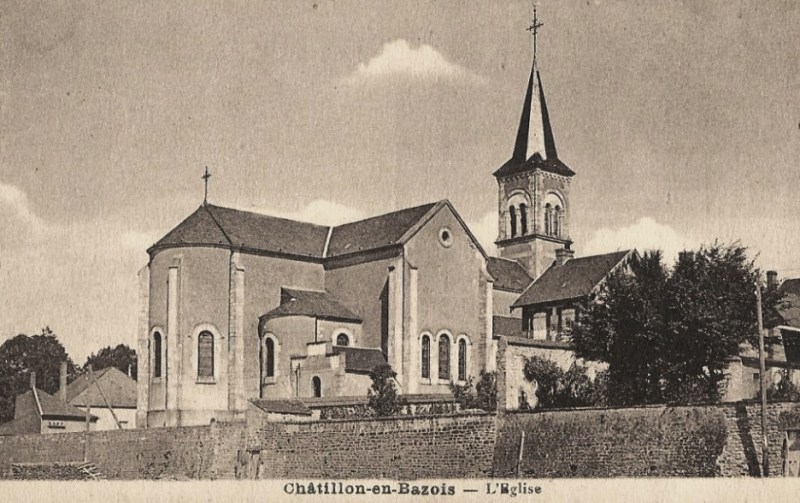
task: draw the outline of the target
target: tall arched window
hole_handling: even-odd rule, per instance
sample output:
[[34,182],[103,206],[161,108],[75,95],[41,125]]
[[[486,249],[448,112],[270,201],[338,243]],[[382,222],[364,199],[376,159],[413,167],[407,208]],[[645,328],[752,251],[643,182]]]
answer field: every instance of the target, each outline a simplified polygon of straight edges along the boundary
[[151,358],[153,368],[152,369],[152,376],[158,378],[162,377],[162,337],[160,332],[156,331],[153,335],[152,360]]
[[438,363],[439,363],[438,376],[441,379],[450,379],[450,341],[448,336],[442,335],[439,340],[438,350],[439,348]]
[[553,210],[551,204],[547,203],[545,206],[545,235],[553,235]]
[[525,203],[520,203],[519,207],[520,221],[520,234],[525,236],[528,232],[527,217],[527,208]]
[[339,346],[349,346],[349,337],[344,333],[339,333],[336,338],[336,345]]
[[465,340],[461,339],[458,343],[458,381],[466,381],[467,367],[467,344]]
[[275,344],[273,339],[269,337],[266,337],[264,347],[265,352],[264,359],[264,377],[274,377],[275,373]]
[[421,378],[430,378],[430,337],[427,335],[423,335],[421,343]]
[[198,335],[197,346],[197,373],[198,377],[214,377],[214,342],[213,335],[207,331],[203,331]]
[[321,385],[321,381],[319,377],[315,375],[312,379],[312,385],[313,389],[314,397],[321,397],[322,390]]
[[558,236],[562,235],[561,234],[562,214],[562,210],[560,206],[556,206],[555,209],[553,232],[553,235]]
[[511,237],[515,237],[517,233],[517,220],[516,209],[514,206],[510,206],[509,211],[510,227]]

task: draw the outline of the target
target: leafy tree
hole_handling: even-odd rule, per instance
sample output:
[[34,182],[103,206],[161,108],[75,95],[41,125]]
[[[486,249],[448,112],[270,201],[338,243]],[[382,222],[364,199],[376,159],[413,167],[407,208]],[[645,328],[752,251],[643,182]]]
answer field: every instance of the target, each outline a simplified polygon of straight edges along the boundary
[[473,391],[473,379],[471,375],[464,384],[460,384],[450,383],[451,391],[455,399],[461,406],[462,410],[473,409],[480,409],[489,412],[495,411],[497,406],[497,396],[496,373],[481,371],[479,379]]
[[527,358],[523,371],[525,377],[528,381],[537,383],[536,395],[537,399],[536,407],[541,409],[556,408],[581,407],[600,405],[606,404],[606,372],[600,372],[593,381],[589,376],[586,367],[576,362],[565,372],[549,359],[536,356]]
[[397,392],[395,385],[395,381],[396,373],[389,364],[383,364],[374,368],[370,374],[372,382],[371,388],[368,392],[369,402],[369,406],[377,416],[389,416],[397,414],[402,408],[403,404]]
[[68,380],[77,374],[76,367],[67,354],[66,350],[49,327],[45,327],[40,334],[29,336],[21,334],[5,341],[0,347],[0,423],[13,419],[16,396],[25,392],[29,387],[31,371],[36,372],[36,387],[48,393],[56,393],[59,387],[59,378],[60,364],[66,361]]
[[[800,388],[788,379],[788,373],[784,371],[782,378],[777,384],[774,384],[767,389],[767,399],[770,401],[800,401]],[[754,398],[760,398],[760,391],[757,391]]]
[[[608,280],[604,288],[588,301],[572,331],[571,338],[579,357],[608,362],[608,399],[611,404],[682,403],[719,400],[728,357],[736,355],[741,344],[752,344],[757,341],[755,284],[757,274],[745,248],[738,244],[722,245],[716,244],[694,251],[681,253],[673,269],[669,272],[663,264],[660,252],[650,252],[631,263],[631,274],[620,272]],[[763,293],[763,308],[767,327],[775,321],[776,306],[781,296],[774,289]]]
[[115,347],[108,346],[103,348],[95,354],[93,352],[88,358],[81,369],[86,370],[90,364],[94,371],[110,367],[115,367],[127,375],[130,369],[132,379],[137,379],[137,358],[135,350],[123,344],[120,344]]
[[526,359],[523,371],[525,377],[528,381],[537,383],[536,395],[538,408],[551,408],[559,406],[559,389],[565,373],[552,361],[548,359],[536,356],[533,356]]

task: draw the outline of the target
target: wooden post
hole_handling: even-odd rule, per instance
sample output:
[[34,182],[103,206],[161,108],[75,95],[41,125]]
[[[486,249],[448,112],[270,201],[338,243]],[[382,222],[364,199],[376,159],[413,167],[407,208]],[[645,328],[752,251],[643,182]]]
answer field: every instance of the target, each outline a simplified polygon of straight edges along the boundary
[[762,300],[761,289],[758,279],[756,283],[757,311],[757,323],[759,343],[759,360],[760,382],[761,412],[762,448],[762,477],[769,477],[768,436],[766,418],[767,399],[766,392],[767,387],[766,378],[765,351],[762,308]]
[[516,477],[519,478],[524,449],[525,431],[521,431],[520,443],[518,453],[518,458],[516,468]]

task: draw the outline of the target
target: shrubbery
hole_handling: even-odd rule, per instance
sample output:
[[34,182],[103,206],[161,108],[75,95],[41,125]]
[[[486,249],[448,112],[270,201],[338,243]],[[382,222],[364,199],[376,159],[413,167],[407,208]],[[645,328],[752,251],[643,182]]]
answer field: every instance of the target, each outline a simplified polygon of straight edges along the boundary
[[[527,359],[523,370],[525,378],[530,382],[536,383],[536,408],[544,409],[595,406],[605,405],[607,401],[607,372],[598,372],[593,381],[589,376],[586,367],[576,362],[565,372],[549,359],[534,356]],[[524,410],[531,406],[527,399],[523,398],[519,407]]]

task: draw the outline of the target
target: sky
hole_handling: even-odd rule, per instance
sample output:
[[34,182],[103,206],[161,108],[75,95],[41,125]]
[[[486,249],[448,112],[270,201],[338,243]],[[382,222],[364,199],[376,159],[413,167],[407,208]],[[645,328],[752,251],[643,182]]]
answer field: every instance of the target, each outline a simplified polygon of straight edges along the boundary
[[[531,1],[295,1],[207,1],[135,2],[128,0],[0,1],[0,341],[50,325],[77,363],[104,346],[136,342],[137,271],[148,263],[147,248],[203,203],[203,167],[210,169],[209,199],[211,203],[333,225],[439,199],[449,199],[489,251],[496,236],[496,182],[490,174],[511,156],[531,60]],[[800,277],[800,74],[800,3],[792,1],[541,1],[538,61],[560,159],[577,172],[571,187],[571,236],[578,256],[630,248],[662,248],[668,257],[716,240],[746,244],[760,268],[777,270],[781,278]]]

